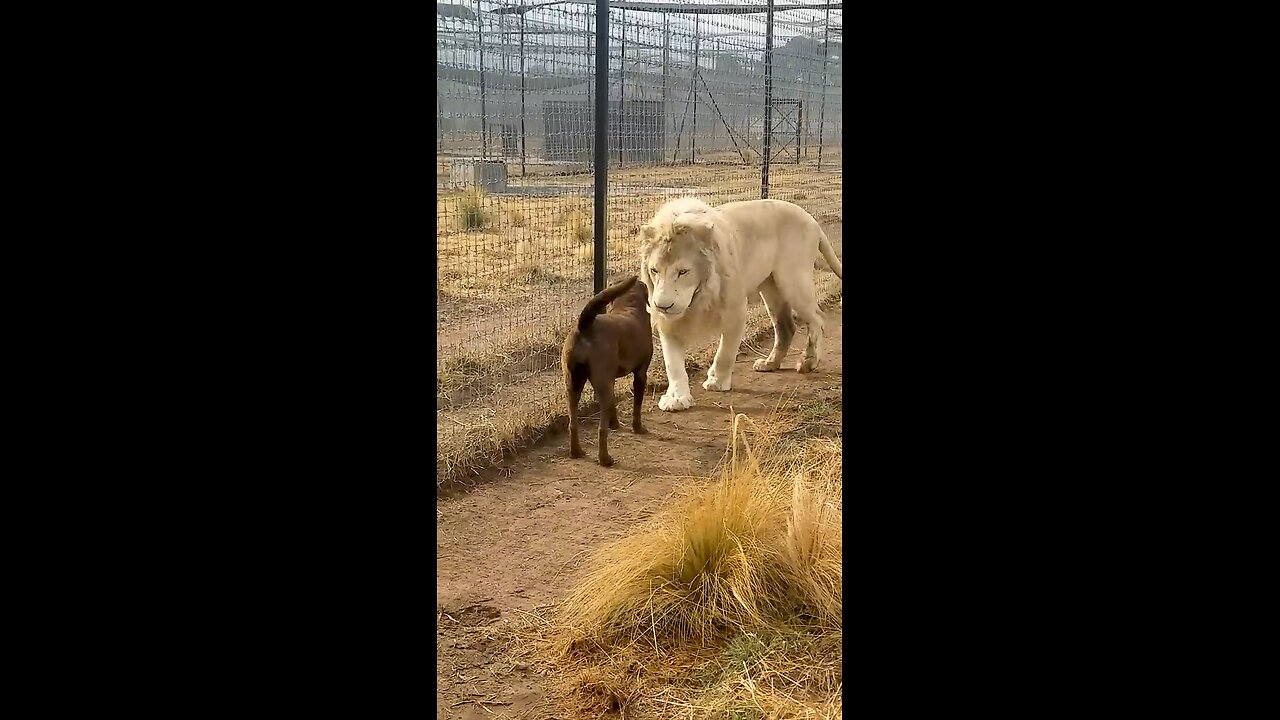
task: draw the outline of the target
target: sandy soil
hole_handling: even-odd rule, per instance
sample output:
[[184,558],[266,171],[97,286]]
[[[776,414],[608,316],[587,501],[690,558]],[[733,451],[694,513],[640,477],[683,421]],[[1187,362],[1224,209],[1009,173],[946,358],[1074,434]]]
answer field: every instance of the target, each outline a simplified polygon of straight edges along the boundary
[[818,401],[842,407],[842,314],[838,308],[826,313],[826,343],[818,372],[801,376],[793,370],[807,336],[798,332],[785,368],[775,373],[754,373],[750,367],[756,356],[747,350],[738,356],[731,393],[709,393],[700,387],[706,371],[690,374],[696,405],[686,412],[661,413],[650,396],[643,410],[649,436],[630,433],[630,405],[619,408],[623,430],[611,432],[608,444],[616,465],[604,469],[594,462],[597,417],[584,420],[582,436],[586,459],[569,459],[566,434],[555,434],[516,458],[509,467],[489,473],[474,490],[437,498],[437,716],[464,720],[548,716],[554,713],[545,699],[545,672],[540,663],[493,631],[532,621],[527,613],[554,603],[565,595],[588,552],[658,510],[677,484],[695,482],[687,476],[704,476],[713,469],[727,448],[734,411],[763,418],[786,396],[790,405]]

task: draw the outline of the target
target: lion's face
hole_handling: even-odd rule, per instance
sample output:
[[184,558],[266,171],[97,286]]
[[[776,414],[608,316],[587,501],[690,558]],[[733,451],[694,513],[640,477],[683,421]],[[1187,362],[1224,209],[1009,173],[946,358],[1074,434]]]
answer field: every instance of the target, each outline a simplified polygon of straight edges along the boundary
[[711,290],[712,295],[717,294],[719,285],[713,261],[715,242],[711,235],[713,224],[710,217],[698,214],[683,214],[668,223],[661,222],[645,224],[640,230],[642,239],[640,277],[649,290],[649,313],[659,318],[675,319],[687,312],[701,293]]
[[646,285],[650,287],[650,306],[653,313],[672,318],[678,317],[688,310],[705,279],[709,267],[700,253],[690,253],[678,243],[667,243],[661,247],[654,248],[643,261],[642,266],[646,274]]

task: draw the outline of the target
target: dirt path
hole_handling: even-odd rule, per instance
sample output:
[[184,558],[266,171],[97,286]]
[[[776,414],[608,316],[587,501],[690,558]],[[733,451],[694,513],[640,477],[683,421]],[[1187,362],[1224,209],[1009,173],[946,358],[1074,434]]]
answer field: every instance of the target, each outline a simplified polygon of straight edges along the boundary
[[[605,469],[595,463],[597,419],[593,416],[582,423],[585,459],[569,459],[565,434],[555,435],[517,458],[508,476],[496,478],[465,494],[437,500],[437,701],[439,717],[466,719],[537,716],[544,698],[538,664],[513,657],[491,627],[523,620],[525,613],[557,601],[565,594],[586,553],[657,510],[684,476],[708,474],[725,453],[735,411],[762,418],[787,394],[796,404],[820,400],[840,407],[842,380],[842,316],[838,307],[826,314],[826,343],[818,372],[800,376],[793,370],[806,338],[798,333],[784,369],[773,373],[753,373],[751,366],[756,356],[746,350],[738,356],[731,393],[710,393],[701,388],[705,370],[690,375],[696,406],[681,413],[662,413],[651,396],[642,410],[650,435],[638,436],[630,432],[630,403],[619,409],[623,429],[610,433],[609,446],[616,465]],[[480,700],[509,704],[477,705]]]

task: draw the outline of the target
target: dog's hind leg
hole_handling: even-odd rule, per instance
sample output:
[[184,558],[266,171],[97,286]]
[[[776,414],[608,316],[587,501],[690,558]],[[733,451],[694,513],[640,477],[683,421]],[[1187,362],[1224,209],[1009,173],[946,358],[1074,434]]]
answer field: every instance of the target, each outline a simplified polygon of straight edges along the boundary
[[579,436],[579,430],[578,407],[582,390],[587,380],[588,373],[586,368],[576,368],[566,373],[566,385],[569,415],[570,437],[571,443],[570,456],[574,458],[583,457],[585,454],[580,445]]
[[637,434],[646,434],[649,432],[643,426],[641,421],[642,409],[647,382],[647,372],[649,365],[647,361],[646,363],[634,372],[633,381],[633,431]]
[[613,461],[608,452],[607,440],[610,427],[617,420],[612,415],[616,412],[613,388],[615,379],[612,372],[594,370],[591,374],[591,383],[599,403],[600,411],[599,442],[599,463],[603,466],[611,466]]
[[785,300],[775,281],[770,277],[763,282],[759,289],[772,320],[775,332],[775,344],[767,359],[757,359],[753,366],[754,371],[767,372],[778,369],[790,349],[796,329],[791,313],[791,307]]

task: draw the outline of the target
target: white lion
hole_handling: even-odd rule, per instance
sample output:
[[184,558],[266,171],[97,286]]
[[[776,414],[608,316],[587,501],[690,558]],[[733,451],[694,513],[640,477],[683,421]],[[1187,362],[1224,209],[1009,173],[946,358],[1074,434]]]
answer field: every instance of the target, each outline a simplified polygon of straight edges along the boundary
[[649,289],[649,311],[661,342],[670,387],[658,403],[663,411],[679,411],[693,406],[685,364],[687,350],[718,333],[721,340],[703,388],[712,391],[730,391],[734,362],[745,332],[749,293],[760,292],[773,321],[776,342],[768,358],[755,361],[755,371],[776,371],[789,350],[795,330],[792,312],[808,325],[808,339],[803,358],[796,367],[801,374],[817,368],[822,345],[824,324],[817,305],[813,271],[820,252],[837,276],[842,278],[842,267],[818,222],[803,209],[786,201],[766,200],[732,202],[713,208],[697,198],[683,198],[666,203],[641,230],[641,279]]

